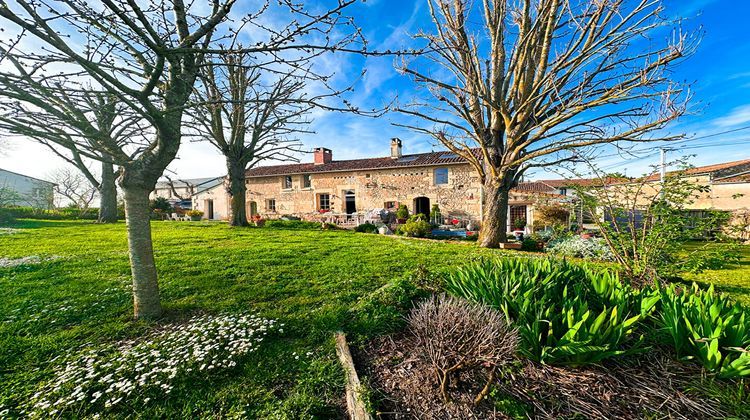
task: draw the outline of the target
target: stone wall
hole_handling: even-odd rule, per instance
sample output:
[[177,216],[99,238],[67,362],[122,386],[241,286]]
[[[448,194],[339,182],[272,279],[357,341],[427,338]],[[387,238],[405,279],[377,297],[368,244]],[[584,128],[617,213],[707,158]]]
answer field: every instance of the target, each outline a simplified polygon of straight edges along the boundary
[[209,189],[200,192],[192,196],[192,209],[203,211],[204,213],[202,217],[204,219],[209,219],[209,199],[213,204],[213,217],[209,220],[228,220],[230,215],[230,198],[226,190],[226,186],[222,183]]
[[[257,203],[258,213],[268,218],[290,215],[309,217],[319,213],[319,194],[330,194],[331,211],[335,213],[346,213],[345,192],[354,191],[356,211],[366,211],[377,208],[384,208],[387,202],[395,202],[406,205],[412,214],[415,209],[415,198],[422,197],[429,199],[429,205],[438,204],[443,215],[448,215],[474,219],[480,219],[481,199],[480,179],[468,164],[440,165],[439,168],[448,168],[448,184],[436,185],[434,171],[439,166],[319,173],[311,173],[311,188],[303,188],[303,174],[292,175],[292,189],[283,189],[284,176],[251,177],[246,180],[248,189],[247,198],[248,214],[250,214],[251,202]],[[276,211],[268,209],[267,202],[271,199],[275,200]]]

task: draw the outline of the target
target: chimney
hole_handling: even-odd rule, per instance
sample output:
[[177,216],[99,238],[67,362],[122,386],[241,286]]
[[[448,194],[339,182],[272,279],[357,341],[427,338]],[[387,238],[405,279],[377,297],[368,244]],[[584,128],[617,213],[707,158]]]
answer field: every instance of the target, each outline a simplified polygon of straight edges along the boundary
[[398,159],[402,157],[402,142],[400,139],[396,138],[392,138],[391,141],[391,158],[394,159]]
[[314,149],[314,161],[315,165],[330,163],[332,160],[332,150],[323,147],[319,147]]

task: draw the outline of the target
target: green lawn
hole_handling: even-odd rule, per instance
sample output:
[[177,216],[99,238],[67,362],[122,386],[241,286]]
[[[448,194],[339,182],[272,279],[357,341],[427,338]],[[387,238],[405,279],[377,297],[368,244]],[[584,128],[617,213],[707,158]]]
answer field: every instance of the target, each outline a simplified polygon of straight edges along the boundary
[[686,273],[681,276],[688,282],[696,282],[706,287],[710,284],[714,284],[717,290],[729,294],[746,306],[750,306],[750,246],[741,246],[742,259],[739,264],[719,270],[708,270],[698,274]]
[[[351,330],[350,308],[361,297],[393,279],[409,274],[422,265],[437,271],[479,255],[498,254],[466,243],[440,243],[347,232],[245,228],[231,229],[223,223],[154,222],[153,227],[154,246],[166,316],[162,323],[179,321],[200,313],[212,314],[253,312],[285,323],[284,332],[275,334],[233,371],[202,377],[185,385],[169,396],[137,408],[141,417],[229,417],[233,416],[289,418],[337,417],[343,391],[343,375],[337,364],[331,338],[333,330]],[[111,227],[87,222],[25,221],[17,224],[18,232],[0,235],[0,258],[55,257],[39,264],[0,269],[0,410],[16,407],[52,376],[53,369],[61,362],[54,357],[76,353],[82,347],[106,344],[147,334],[158,325],[131,321],[132,307],[125,227],[123,222]]]

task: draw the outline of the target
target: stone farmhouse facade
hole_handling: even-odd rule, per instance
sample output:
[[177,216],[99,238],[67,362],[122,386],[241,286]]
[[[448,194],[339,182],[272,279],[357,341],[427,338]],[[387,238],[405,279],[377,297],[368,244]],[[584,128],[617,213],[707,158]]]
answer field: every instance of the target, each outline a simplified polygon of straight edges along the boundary
[[[308,220],[320,220],[322,214],[355,215],[378,209],[395,210],[404,203],[411,214],[422,213],[429,217],[433,205],[437,204],[443,217],[474,223],[477,227],[482,217],[482,184],[474,169],[462,158],[449,151],[443,151],[415,154],[403,154],[402,140],[393,138],[390,147],[390,155],[382,157],[346,160],[335,160],[330,149],[316,148],[313,153],[313,162],[254,167],[246,171],[248,217],[258,215],[267,219],[292,216]],[[550,198],[558,195],[518,188],[511,193],[509,211],[509,230],[516,219],[521,218],[527,222],[527,231],[533,227],[533,207],[539,197]],[[228,209],[229,199],[223,186],[217,186],[193,197],[193,208],[205,211],[210,199],[214,209]]]

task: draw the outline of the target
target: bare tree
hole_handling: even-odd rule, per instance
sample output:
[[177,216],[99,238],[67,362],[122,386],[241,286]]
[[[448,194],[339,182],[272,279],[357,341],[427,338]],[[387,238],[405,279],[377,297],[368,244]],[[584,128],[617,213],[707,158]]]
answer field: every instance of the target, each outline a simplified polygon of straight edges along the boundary
[[[103,151],[92,148],[81,148],[80,142],[124,145],[139,137],[139,118],[122,118],[124,111],[116,96],[95,90],[89,86],[79,86],[80,91],[69,91],[69,85],[63,85],[58,78],[36,77],[24,69],[23,58],[1,48],[4,59],[12,63],[14,71],[0,72],[0,130],[35,140],[47,146],[58,156],[78,169],[97,191],[100,198],[98,222],[107,223],[117,222],[117,195],[116,182],[118,175],[115,170],[112,157]],[[99,176],[93,173],[86,162],[87,158],[92,158],[100,162]]]
[[675,139],[679,136],[657,134],[658,130],[685,113],[689,94],[686,88],[668,80],[671,67],[694,50],[698,40],[675,29],[670,42],[661,43],[652,39],[669,23],[661,17],[662,6],[658,0],[523,0],[443,1],[427,0],[436,32],[417,34],[429,47],[424,59],[402,64],[401,70],[428,93],[426,97],[400,107],[399,112],[417,117],[425,123],[402,125],[431,136],[472,165],[483,182],[483,220],[479,243],[485,247],[495,247],[506,240],[509,193],[528,169],[547,167],[573,161],[582,153],[591,153],[590,147],[603,144],[624,145],[640,142]]
[[10,26],[44,47],[24,51],[22,39],[12,40],[3,47],[7,51],[20,51],[25,59],[21,64],[28,73],[46,77],[63,69],[68,72],[65,81],[58,79],[65,92],[78,91],[70,79],[83,78],[114,96],[153,127],[153,134],[144,146],[120,145],[108,138],[88,137],[76,143],[79,150],[104,153],[120,168],[119,183],[124,193],[134,299],[134,317],[139,318],[158,318],[162,311],[152,245],[149,215],[149,194],[166,167],[176,157],[181,141],[183,114],[204,56],[201,50],[209,47],[217,26],[226,18],[235,0],[213,1],[210,12],[204,15],[195,14],[179,0],[168,3],[153,1],[140,5],[132,1],[104,0],[93,8],[88,2],[76,0],[58,0],[49,4],[32,0],[16,0],[12,8],[5,2],[0,3],[0,17],[5,27]]
[[69,168],[62,168],[55,171],[48,176],[48,181],[55,183],[54,190],[55,194],[65,199],[78,210],[78,217],[85,217],[88,213],[93,202],[97,197],[97,188],[91,185],[84,175],[79,171],[74,171]]
[[231,198],[231,213],[230,226],[247,226],[245,170],[264,160],[296,160],[295,153],[301,151],[301,144],[294,135],[311,131],[306,130],[308,121],[303,117],[315,106],[316,98],[309,98],[305,92],[305,77],[298,75],[293,71],[278,75],[274,72],[265,72],[258,67],[254,67],[250,55],[241,52],[225,54],[221,63],[206,67],[202,77],[204,91],[197,92],[205,106],[196,113],[197,131],[206,133],[206,138],[225,156],[228,174],[227,190]]
[[[158,1],[104,0],[94,5],[84,0],[14,0],[12,6],[6,1],[0,1],[0,21],[4,27],[21,34],[8,41],[0,41],[4,50],[21,57],[20,64],[27,72],[40,78],[54,77],[66,93],[80,92],[79,86],[86,83],[116,97],[131,114],[142,118],[150,128],[133,142],[118,145],[110,139],[87,136],[75,139],[78,152],[95,159],[97,154],[106,155],[119,169],[119,184],[124,194],[134,301],[135,318],[152,318],[160,316],[162,311],[152,245],[149,215],[149,194],[154,188],[158,179],[177,154],[182,139],[183,119],[198,75],[208,56],[228,53],[219,43],[241,30],[223,26],[236,0],[211,0],[209,12],[201,5],[175,0],[168,2]],[[285,62],[293,66],[295,53],[316,54],[332,51],[368,53],[363,39],[359,48],[344,47],[355,39],[362,39],[360,32],[342,12],[357,0],[342,0],[319,13],[308,11],[304,5],[292,0],[280,0],[279,4],[294,14],[287,25],[276,28],[265,24],[261,16],[269,5],[260,5],[259,11],[242,17],[239,26],[252,25],[262,35],[254,37],[252,46],[243,48],[241,52],[255,55],[263,67]],[[346,22],[351,30],[336,42],[327,28]]]

